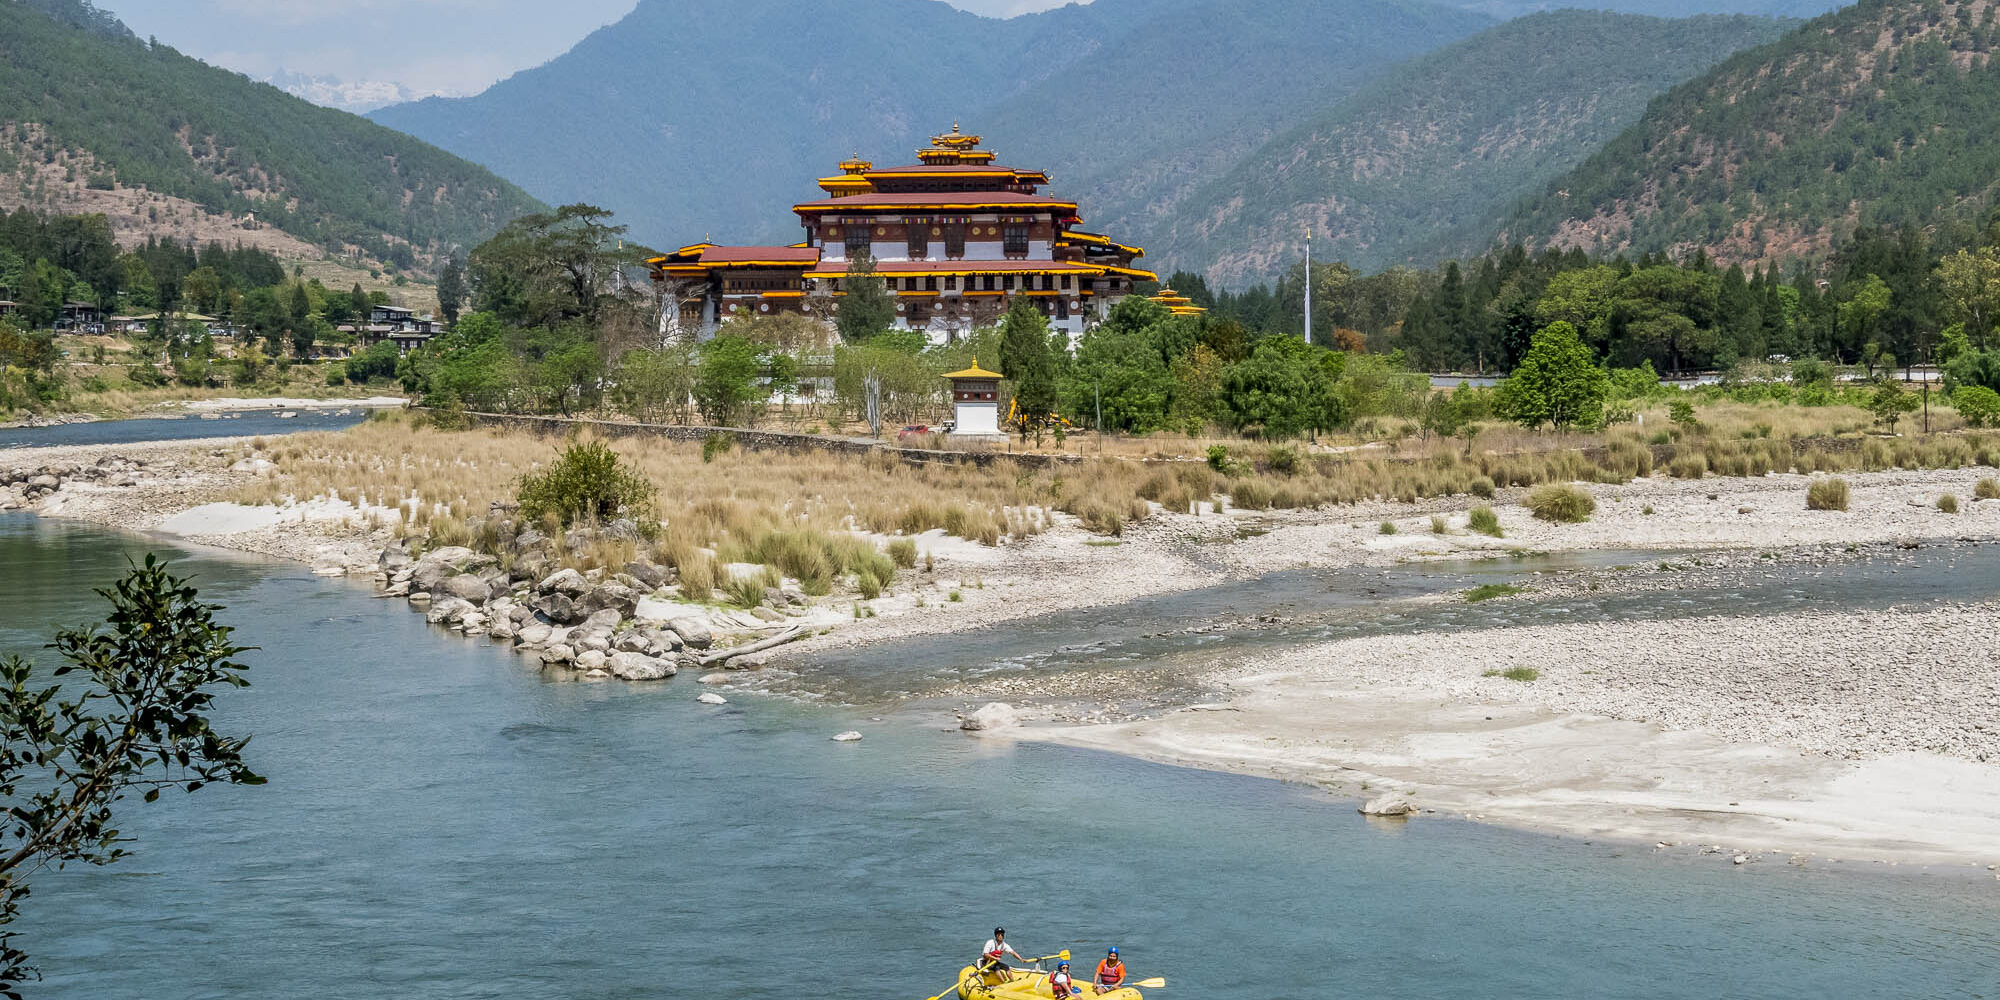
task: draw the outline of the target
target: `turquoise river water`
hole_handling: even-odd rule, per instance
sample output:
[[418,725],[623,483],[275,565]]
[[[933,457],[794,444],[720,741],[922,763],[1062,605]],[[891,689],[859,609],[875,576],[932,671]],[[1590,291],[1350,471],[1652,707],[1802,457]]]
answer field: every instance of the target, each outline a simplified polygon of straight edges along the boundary
[[[130,803],[121,823],[138,854],[116,867],[40,874],[20,930],[47,977],[29,996],[70,1000],[218,998],[924,998],[944,987],[996,922],[1029,954],[1122,946],[1136,975],[1169,977],[1155,997],[1716,998],[2000,998],[2000,891],[1989,876],[1853,865],[1717,864],[1713,859],[1531,835],[1435,817],[1392,827],[1363,821],[1350,804],[1298,785],[1164,767],[1079,750],[974,740],[884,703],[857,710],[741,695],[719,708],[698,705],[687,679],[651,686],[559,682],[506,651],[441,634],[351,582],[319,580],[290,565],[170,549],[252,645],[253,686],[222,701],[222,726],[255,734],[250,756],[271,784]],[[99,616],[93,593],[148,546],[142,538],[0,514],[1,652],[33,652],[55,627]],[[827,740],[848,727],[867,734],[855,745]]]

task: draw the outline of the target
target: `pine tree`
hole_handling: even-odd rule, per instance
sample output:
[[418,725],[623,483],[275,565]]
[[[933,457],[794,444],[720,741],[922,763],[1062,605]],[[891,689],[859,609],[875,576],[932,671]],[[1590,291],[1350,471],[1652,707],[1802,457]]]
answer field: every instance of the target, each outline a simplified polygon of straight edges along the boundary
[[863,255],[854,259],[843,282],[844,295],[836,308],[835,325],[842,340],[849,344],[862,344],[891,328],[895,321],[895,303],[882,278],[875,275],[873,258]]
[[462,253],[454,251],[446,260],[441,270],[437,285],[437,293],[440,313],[447,324],[456,323],[467,294],[464,277]]

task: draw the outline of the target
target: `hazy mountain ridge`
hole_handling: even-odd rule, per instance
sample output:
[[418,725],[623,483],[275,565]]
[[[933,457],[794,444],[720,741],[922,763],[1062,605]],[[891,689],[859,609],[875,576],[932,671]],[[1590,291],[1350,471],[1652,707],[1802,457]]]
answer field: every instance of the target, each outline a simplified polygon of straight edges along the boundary
[[586,200],[612,208],[649,241],[796,239],[789,204],[816,195],[811,181],[856,151],[884,165],[906,162],[925,138],[957,121],[986,137],[1005,164],[1048,169],[1058,192],[1084,202],[1087,222],[1144,241],[1147,219],[1169,213],[1173,199],[1262,142],[1288,119],[1340,98],[1401,59],[1489,26],[1489,19],[1453,9],[1391,0],[1106,0],[998,21],[925,0],[876,0],[844,6],[840,18],[812,18],[821,7],[792,0],[748,0],[727,6],[667,0],[645,0],[627,19],[593,34],[568,54],[465,100],[431,100],[379,110],[370,117],[488,165],[550,201]]
[[1993,203],[2000,172],[2000,70],[1991,61],[2000,33],[2000,7],[1989,2],[1868,1],[1817,19],[1777,42],[1739,54],[1655,100],[1639,122],[1517,208],[1503,235],[1593,251],[1705,249],[1723,260],[1750,261],[1819,256],[1857,226],[1879,224],[1925,225],[1978,215]]
[[1306,228],[1314,229],[1317,255],[1371,270],[1398,263],[1422,263],[1485,247],[1504,212],[1521,196],[1575,164],[1642,114],[1649,99],[1735,50],[1780,36],[1796,23],[1741,16],[1705,16],[1680,20],[1586,11],[1564,11],[1519,18],[1406,63],[1351,97],[1268,143],[1185,201],[1157,254],[1228,286],[1268,278],[1301,257]]
[[257,215],[260,221],[322,246],[355,245],[378,257],[458,244],[472,244],[540,203],[490,172],[419,141],[346,113],[320,108],[238,74],[129,37],[121,25],[81,0],[37,0],[32,4],[0,1],[0,122],[14,130],[0,169],[0,184],[13,184],[18,203],[53,205],[61,201],[36,168],[59,161],[86,164],[90,175],[66,178],[66,185],[104,189],[142,188],[223,216]]

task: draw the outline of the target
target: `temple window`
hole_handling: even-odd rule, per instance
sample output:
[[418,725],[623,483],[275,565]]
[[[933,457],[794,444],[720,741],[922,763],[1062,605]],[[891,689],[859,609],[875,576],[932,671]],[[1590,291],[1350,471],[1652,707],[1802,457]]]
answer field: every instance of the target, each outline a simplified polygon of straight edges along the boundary
[[845,232],[845,245],[847,258],[872,255],[872,234],[867,226],[848,226]]
[[1067,320],[1069,317],[1069,300],[1064,297],[1057,297],[1055,300],[1055,315],[1058,320]]
[[945,288],[948,290],[957,290],[958,286],[958,279],[956,275],[947,275],[945,281]]
[[907,241],[908,249],[908,258],[913,259],[922,259],[929,256],[929,239],[927,227],[919,224],[912,224],[907,227],[908,231]]
[[987,291],[995,290],[995,276],[991,275],[985,275],[983,281],[983,289]]
[[1026,226],[1007,226],[1004,231],[1003,242],[1003,253],[1010,257],[1025,256],[1029,251],[1029,232]]
[[1072,278],[1066,275],[1061,278],[1060,287],[1065,290],[1069,290],[1072,286]]
[[925,283],[924,287],[926,291],[938,291],[938,282],[936,276],[930,276],[925,278]]
[[945,250],[947,258],[954,259],[962,259],[965,254],[965,227],[961,225],[947,226],[945,232]]
[[1015,278],[1011,275],[1006,275],[1003,280],[1003,289],[1011,291],[1015,288]]

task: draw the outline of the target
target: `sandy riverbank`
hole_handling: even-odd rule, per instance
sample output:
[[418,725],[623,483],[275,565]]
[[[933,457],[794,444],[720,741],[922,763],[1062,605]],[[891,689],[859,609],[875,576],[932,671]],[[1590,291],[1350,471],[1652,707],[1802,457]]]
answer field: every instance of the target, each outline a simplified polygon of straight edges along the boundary
[[[1361,797],[1393,790],[1427,808],[1540,830],[1745,850],[1777,849],[1858,858],[2000,863],[2000,703],[1987,657],[2000,609],[1979,605],[1875,615],[1827,615],[1489,629],[1291,648],[1256,664],[1216,664],[1212,678],[1228,702],[1131,724],[1035,732],[1038,736],[1183,764],[1297,778]],[[1317,511],[1155,516],[1115,540],[1090,536],[1060,515],[1053,531],[998,549],[930,536],[919,540],[937,563],[870,604],[878,616],[850,621],[792,652],[1016,623],[1079,607],[1102,607],[1290,568],[1336,569],[1536,551],[1643,550],[1835,551],[1848,545],[2000,538],[2000,502],[1971,500],[1974,483],[1993,469],[1852,474],[1849,512],[1806,512],[1804,476],[1687,481],[1662,478],[1592,488],[1600,507],[1586,525],[1544,525],[1504,494],[1493,502],[1507,531],[1504,540],[1466,532],[1464,514],[1475,498],[1373,503]],[[91,463],[111,454],[145,463],[132,485],[77,482],[39,503],[41,513],[308,562],[321,572],[369,573],[391,533],[377,512],[326,499],[266,508],[226,503],[227,496],[261,472],[240,460],[244,439],[15,450],[10,464]],[[1481,674],[1532,663],[1544,677],[1526,685]],[[1961,514],[1938,512],[1935,499],[1947,491],[1961,499]]]

